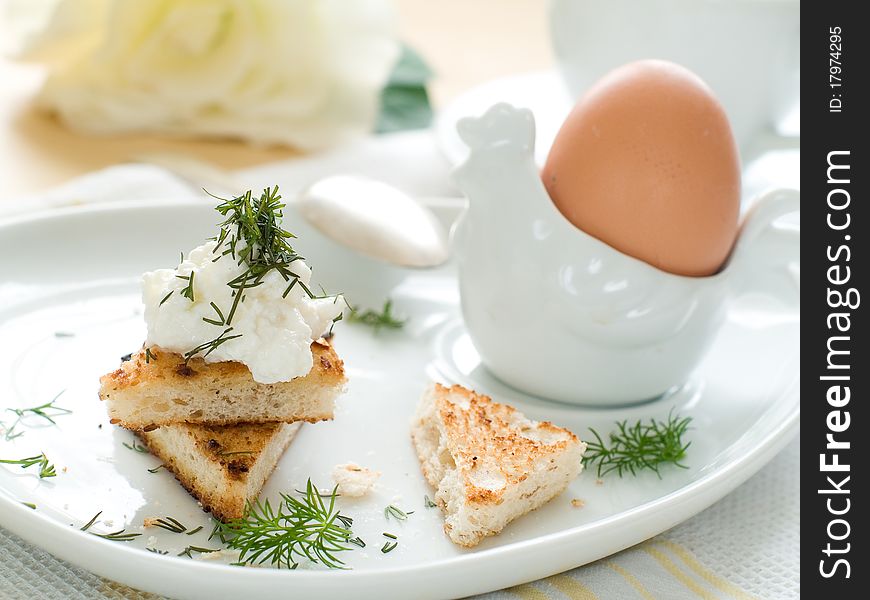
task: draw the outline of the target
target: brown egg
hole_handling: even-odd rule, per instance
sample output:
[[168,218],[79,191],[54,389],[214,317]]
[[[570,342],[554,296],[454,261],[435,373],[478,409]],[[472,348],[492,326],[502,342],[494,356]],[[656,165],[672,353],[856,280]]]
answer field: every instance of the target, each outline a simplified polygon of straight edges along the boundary
[[687,69],[665,61],[647,60],[628,64],[613,71],[596,83],[572,110],[555,139],[542,174],[544,184],[560,212],[577,227],[622,252],[670,273],[689,276],[708,276],[718,271],[728,256],[736,236],[740,195],[740,166],[737,148],[724,110],[703,81]]

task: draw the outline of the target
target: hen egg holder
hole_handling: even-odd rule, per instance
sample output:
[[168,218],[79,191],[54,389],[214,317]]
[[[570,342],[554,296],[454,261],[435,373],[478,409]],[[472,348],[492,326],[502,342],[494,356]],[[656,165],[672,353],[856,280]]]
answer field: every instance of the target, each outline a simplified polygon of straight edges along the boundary
[[799,285],[789,267],[799,261],[800,229],[780,222],[781,217],[799,211],[799,192],[785,189],[768,192],[756,199],[744,217],[730,256],[720,271],[709,277],[686,277],[669,273],[620,252],[574,226],[558,211],[545,189],[534,160],[535,124],[531,111],[499,103],[478,118],[465,118],[456,125],[461,139],[469,146],[470,155],[454,174],[460,188],[469,200],[469,206],[456,225],[453,238],[458,264],[462,309],[466,326],[485,366],[504,382],[527,393],[573,404],[615,406],[652,399],[685,382],[710,346],[733,300],[750,293],[773,297],[790,310],[799,310]]

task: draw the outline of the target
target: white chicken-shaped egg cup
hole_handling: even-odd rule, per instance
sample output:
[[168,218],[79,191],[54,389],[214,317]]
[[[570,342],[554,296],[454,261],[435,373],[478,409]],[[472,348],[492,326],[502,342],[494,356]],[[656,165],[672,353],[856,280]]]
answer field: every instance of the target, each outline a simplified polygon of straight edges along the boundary
[[459,136],[470,148],[469,159],[456,170],[456,181],[469,200],[469,207],[456,226],[453,239],[459,268],[462,309],[467,328],[485,366],[501,380],[530,394],[564,402],[587,405],[621,405],[655,398],[686,381],[713,340],[726,315],[729,301],[748,292],[773,296],[793,309],[799,309],[799,286],[788,265],[799,261],[799,229],[775,223],[782,216],[799,210],[799,192],[783,189],[762,195],[745,216],[730,257],[719,273],[708,277],[683,277],[666,272],[622,253],[575,227],[559,212],[548,195],[534,161],[535,124],[532,112],[499,103],[479,118],[465,118],[458,123]]

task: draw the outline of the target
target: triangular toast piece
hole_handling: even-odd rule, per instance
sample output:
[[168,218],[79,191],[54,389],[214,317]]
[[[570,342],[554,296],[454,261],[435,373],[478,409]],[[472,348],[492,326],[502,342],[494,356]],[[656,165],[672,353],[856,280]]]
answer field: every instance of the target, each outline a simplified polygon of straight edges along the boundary
[[456,385],[448,388],[435,383],[425,391],[412,424],[412,436],[425,478],[436,489],[435,500],[445,513],[444,530],[454,543],[470,548],[487,536],[497,534],[511,521],[539,507],[563,491],[582,469],[582,456],[587,446],[569,431],[546,422],[531,421],[512,407],[494,402],[490,398]]
[[247,503],[255,500],[265,482],[302,424],[270,423],[218,426],[183,424],[163,426],[147,432],[141,431],[137,433],[150,450],[178,480],[201,504],[205,511],[210,511],[214,517],[223,521],[242,517]]
[[181,355],[156,348],[140,351],[122,363],[120,368],[102,377],[99,397],[106,402],[111,422],[133,430],[145,430],[166,424],[189,423],[224,425],[245,422],[253,423],[306,421],[313,422],[332,419],[335,399],[343,390],[345,381],[343,363],[329,343],[322,339],[311,344],[313,367],[307,375],[276,384],[256,383],[246,365],[236,362],[207,363],[200,357],[186,362]]

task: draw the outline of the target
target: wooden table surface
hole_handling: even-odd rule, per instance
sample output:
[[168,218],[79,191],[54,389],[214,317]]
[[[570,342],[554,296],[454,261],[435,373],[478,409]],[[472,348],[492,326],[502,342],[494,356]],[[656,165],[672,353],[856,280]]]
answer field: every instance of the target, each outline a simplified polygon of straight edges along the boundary
[[[130,135],[104,138],[83,136],[67,130],[56,120],[32,109],[30,101],[40,86],[45,74],[39,66],[18,63],[0,57],[0,202],[13,201],[17,196],[47,189],[75,176],[110,165],[125,162],[139,154],[164,151],[192,154],[226,168],[239,168],[294,156],[292,150],[279,148],[257,148],[238,142],[214,142],[170,140],[150,135]],[[546,6],[544,0],[423,0],[396,0],[400,21],[400,36],[425,57],[436,73],[430,89],[436,108],[470,87],[500,76],[545,68],[552,64],[552,55],[547,37]]]

